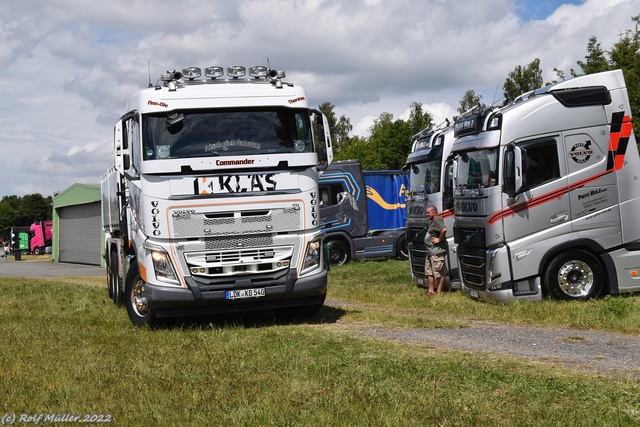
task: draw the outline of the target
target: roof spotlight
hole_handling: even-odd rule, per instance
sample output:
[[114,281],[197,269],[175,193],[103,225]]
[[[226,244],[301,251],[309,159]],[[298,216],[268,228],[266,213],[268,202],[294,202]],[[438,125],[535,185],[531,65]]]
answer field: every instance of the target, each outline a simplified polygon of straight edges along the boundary
[[232,78],[235,79],[242,77],[246,75],[246,68],[243,66],[232,66],[227,69],[227,75]]
[[187,67],[182,70],[183,75],[187,78],[187,79],[192,80],[201,76],[201,69],[198,67]]
[[205,77],[213,79],[215,79],[224,75],[224,71],[222,67],[218,66],[211,66],[204,69]]
[[264,66],[251,66],[249,70],[249,75],[257,79],[267,77],[268,73],[268,69]]

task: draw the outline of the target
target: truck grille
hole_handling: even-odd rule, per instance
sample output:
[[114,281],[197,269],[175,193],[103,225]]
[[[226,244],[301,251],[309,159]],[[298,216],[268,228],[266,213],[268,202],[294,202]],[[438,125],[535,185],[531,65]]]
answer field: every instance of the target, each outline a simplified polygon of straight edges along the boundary
[[196,280],[207,283],[213,283],[221,279],[225,282],[233,281],[240,276],[250,276],[263,275],[270,278],[285,272],[291,267],[293,252],[293,246],[280,246],[282,247],[255,248],[219,250],[185,253],[185,259],[190,273]]
[[486,248],[485,233],[484,228],[473,228],[461,227],[457,226],[459,227],[454,227],[454,242],[459,245],[472,246],[478,248]]
[[486,252],[482,249],[458,246],[458,252],[459,268],[462,279],[465,286],[480,290],[486,289],[486,278],[485,274],[486,270]]
[[241,247],[245,248],[256,247],[261,248],[273,246],[273,236],[270,234],[265,234],[263,235],[249,235],[227,236],[216,238],[205,238],[204,241],[206,250],[235,249]]
[[173,233],[175,238],[210,237],[217,237],[247,235],[267,233],[297,231],[302,229],[303,213],[300,209],[292,208],[276,208],[268,210],[241,211],[239,212],[231,211],[212,213],[192,213],[188,215],[172,214]]
[[425,272],[426,252],[422,244],[420,250],[416,245],[412,245],[409,249],[409,253],[410,255],[412,272],[415,277],[421,279],[426,279]]
[[426,260],[426,250],[424,244],[424,239],[426,228],[422,226],[419,227],[413,226],[407,228],[407,239],[412,273],[415,278],[422,279],[426,279],[424,268]]

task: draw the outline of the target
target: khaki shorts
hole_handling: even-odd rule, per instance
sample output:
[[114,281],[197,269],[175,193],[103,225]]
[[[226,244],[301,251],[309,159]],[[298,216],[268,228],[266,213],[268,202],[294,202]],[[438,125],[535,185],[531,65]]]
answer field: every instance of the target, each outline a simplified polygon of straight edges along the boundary
[[440,278],[445,276],[445,255],[444,254],[440,255],[427,256],[425,264],[425,276],[432,276],[436,279]]

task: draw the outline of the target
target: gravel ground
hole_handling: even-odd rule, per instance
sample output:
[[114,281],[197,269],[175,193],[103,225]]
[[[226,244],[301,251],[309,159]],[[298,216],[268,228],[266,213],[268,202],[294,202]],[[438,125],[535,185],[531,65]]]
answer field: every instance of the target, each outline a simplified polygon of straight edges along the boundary
[[[361,329],[360,333],[367,336],[397,341],[410,344],[420,344],[434,347],[478,352],[483,351],[529,361],[534,361],[563,366],[592,373],[640,379],[640,337],[616,333],[587,330],[495,325],[476,323],[469,327],[463,328],[411,329]],[[327,301],[326,305],[343,308],[346,304],[336,301]]]

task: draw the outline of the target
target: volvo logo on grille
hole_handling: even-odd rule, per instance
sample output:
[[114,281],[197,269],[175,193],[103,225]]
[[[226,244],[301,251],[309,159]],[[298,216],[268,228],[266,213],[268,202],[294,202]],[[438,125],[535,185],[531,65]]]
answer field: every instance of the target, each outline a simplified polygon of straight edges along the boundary
[[478,207],[477,203],[473,202],[462,202],[458,201],[455,205],[455,211],[458,212],[478,212]]
[[423,216],[424,214],[424,207],[422,206],[409,206],[407,209],[408,214],[410,215]]
[[195,214],[195,210],[194,209],[190,209],[188,210],[176,210],[172,212],[172,217],[178,219],[189,219],[191,214]]

